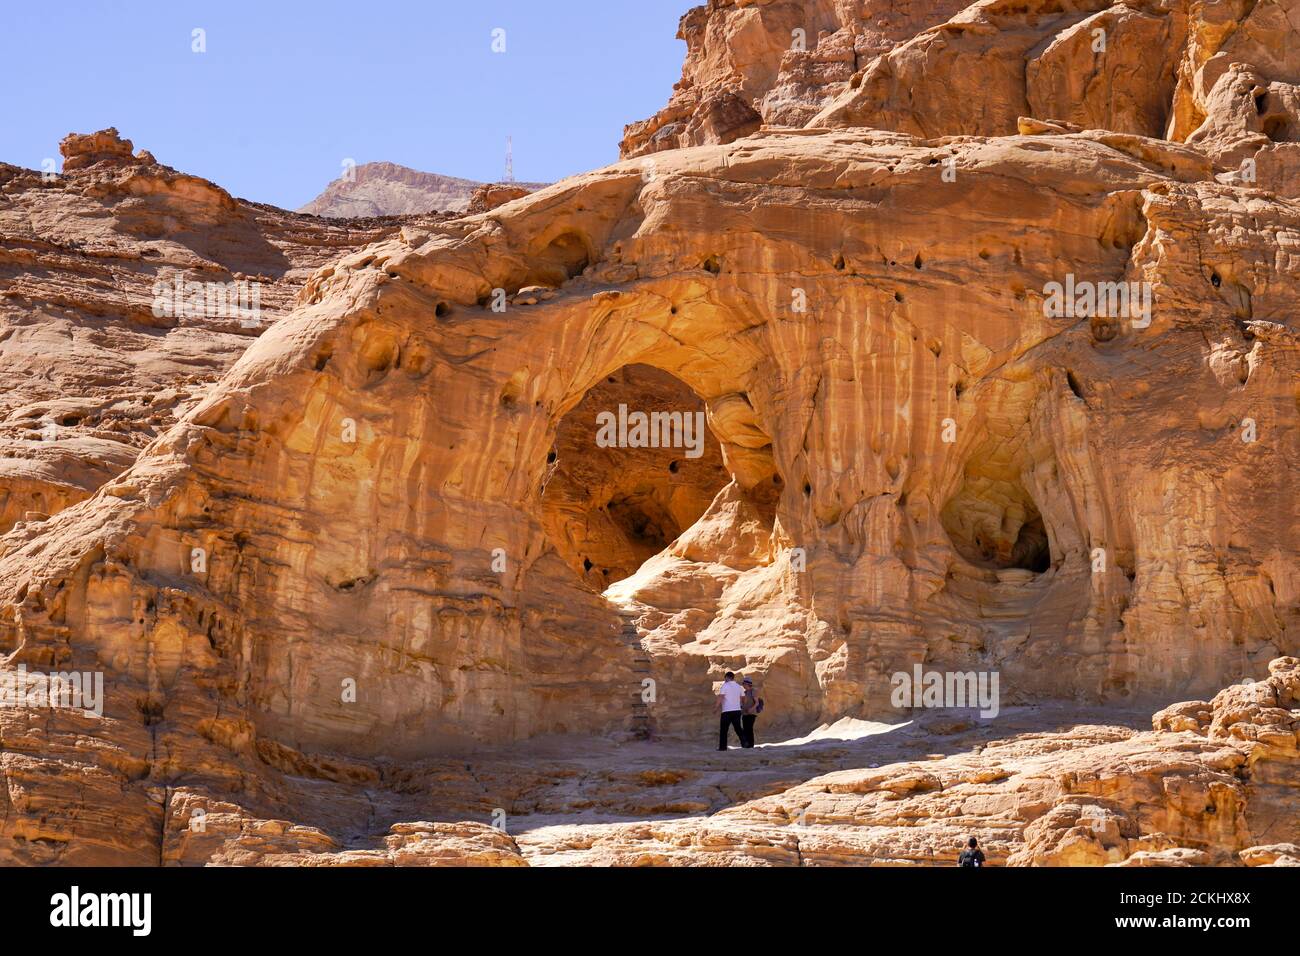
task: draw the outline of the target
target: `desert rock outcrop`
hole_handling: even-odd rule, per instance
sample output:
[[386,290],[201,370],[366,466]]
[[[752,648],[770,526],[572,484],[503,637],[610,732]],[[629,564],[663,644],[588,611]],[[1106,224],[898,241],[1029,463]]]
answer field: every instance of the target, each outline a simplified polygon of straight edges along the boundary
[[[50,638],[99,657],[100,616],[135,606],[120,666],[146,680],[153,643],[165,634],[178,676],[215,665],[243,686],[246,719],[285,746],[368,752],[506,732],[508,736],[617,727],[629,684],[618,610],[634,613],[659,670],[658,722],[667,731],[699,720],[699,687],[725,663],[763,671],[777,712],[792,726],[888,711],[889,675],[917,663],[963,670],[998,668],[1009,701],[1066,693],[1093,700],[1156,699],[1207,690],[1295,648],[1296,495],[1288,493],[1296,447],[1295,275],[1267,265],[1300,225],[1294,206],[1254,192],[1249,215],[1236,212],[1238,188],[1196,178],[1183,154],[1080,134],[1022,136],[926,146],[890,132],[788,134],[665,154],[649,183],[634,161],[522,198],[496,214],[409,230],[321,270],[303,289],[299,308],[264,332],[219,386],[94,499],[4,542],[7,645],[37,648]],[[670,548],[604,598],[576,575],[539,520],[548,456],[565,416],[608,375],[633,363],[657,366],[727,413],[709,417],[734,486],[709,522],[769,521],[743,556],[728,553],[726,529],[686,556]],[[1156,296],[1149,327],[1111,317],[1048,318],[1044,289],[1064,273],[1153,284]],[[377,681],[357,707],[340,706],[336,689],[345,678]],[[197,580],[185,566],[194,547],[208,555]],[[494,288],[522,301],[494,312]],[[950,158],[960,172],[946,190],[940,173]]]
[[[163,166],[112,129],[64,138],[62,175],[0,166],[0,533],[22,520],[36,520],[84,498],[124,468],[232,365],[252,340],[292,305],[293,296],[311,272],[346,251],[397,232],[401,221],[322,221],[233,198],[214,184]],[[237,296],[210,301],[209,289],[236,289],[244,294],[242,311]]]
[[328,185],[322,193],[297,211],[323,217],[348,219],[447,212],[484,211],[470,208],[476,196],[480,205],[486,205],[489,197],[500,197],[502,190],[519,189],[519,196],[541,187],[538,183],[483,184],[476,181],[420,171],[389,162],[372,162],[344,167],[343,173]]
[[[122,234],[221,279],[266,276],[276,320],[254,338],[226,322],[146,353],[151,362],[200,351],[193,383],[177,376],[157,413],[132,427],[139,384],[116,369],[82,388],[129,437],[110,450],[88,411],[61,403],[82,362],[42,385],[16,362],[9,427],[44,418],[86,431],[65,461],[24,444],[12,487],[64,475],[68,492],[0,538],[0,670],[103,673],[103,713],[0,708],[6,790],[0,855],[25,862],[280,863],[939,863],[976,831],[998,864],[1291,865],[1296,861],[1296,660],[1300,650],[1300,340],[1300,206],[1295,201],[1293,7],[1272,1],[1236,8],[979,3],[969,6],[717,1],[685,17],[685,77],[665,112],[627,133],[623,161],[463,218],[331,224],[246,204],[100,135],[72,139],[73,173],[47,190],[35,173],[3,168],[9,233],[49,208],[47,235],[4,247],[8,322],[35,337],[107,312],[105,364],[145,334],[170,340],[138,298],[157,272],[115,252]],[[760,679],[768,734],[809,737],[759,754],[739,781],[723,780],[717,757],[684,759],[671,741],[709,726],[712,684],[729,668]],[[893,676],[914,670],[999,675],[1002,718],[937,714],[896,700]],[[103,234],[93,256],[54,244],[70,213]],[[1107,38],[1103,74],[1080,74],[1096,28]],[[895,728],[839,748],[827,739],[874,721]],[[1159,709],[1150,732],[1103,718]],[[693,421],[707,423],[699,456],[685,454]],[[490,825],[498,813],[528,821],[505,834]],[[159,245],[170,216],[188,240]],[[794,29],[807,30],[807,51],[787,50]]]
[[683,16],[678,35],[689,45],[682,76],[667,106],[655,116],[626,128],[622,156],[643,156],[666,149],[731,141],[762,128],[872,127],[926,137],[1012,134],[1023,116],[1194,145],[1215,161],[1222,174],[1294,198],[1300,188],[1300,64],[1294,39],[1300,30],[1300,8],[1294,0],[1189,4],[1150,0],[1112,4],[1102,0],[1063,5],[1055,0],[888,4],[872,0],[712,0]]
[[517,183],[486,183],[477,187],[470,196],[464,211],[471,215],[487,212],[536,190],[537,186],[528,186]]

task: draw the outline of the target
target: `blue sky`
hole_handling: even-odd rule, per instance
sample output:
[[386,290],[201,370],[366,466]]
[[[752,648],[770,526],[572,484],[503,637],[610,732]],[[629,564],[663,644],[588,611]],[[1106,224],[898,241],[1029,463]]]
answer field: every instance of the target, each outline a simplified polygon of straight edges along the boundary
[[[303,205],[340,174],[345,157],[360,163],[382,160],[479,181],[503,176],[506,136],[512,136],[516,179],[549,181],[615,161],[623,124],[649,116],[667,102],[686,48],[675,36],[678,18],[698,0],[424,0],[348,0],[244,0],[107,3],[100,0],[75,0],[54,5],[6,3],[0,33],[0,60],[5,66],[7,94],[0,104],[0,161],[37,169],[66,133],[113,127],[165,164],[213,180],[236,195],[289,208]],[[206,53],[191,53],[193,28],[206,30]],[[493,29],[505,29],[506,53],[491,51]]]

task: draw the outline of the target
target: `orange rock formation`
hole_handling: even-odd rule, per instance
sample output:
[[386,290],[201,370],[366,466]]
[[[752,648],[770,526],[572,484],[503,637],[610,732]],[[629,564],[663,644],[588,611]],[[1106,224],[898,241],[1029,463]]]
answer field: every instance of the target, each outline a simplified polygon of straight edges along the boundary
[[[1298,864],[1300,344],[1298,14],[1295,1],[1235,5],[809,2],[717,0],[682,19],[689,60],[667,108],[625,134],[623,161],[465,218],[327,222],[236,201],[213,185],[160,167],[109,132],[68,139],[62,179],[3,167],[3,329],[6,534],[0,541],[0,646],[5,670],[104,674],[103,709],[1,707],[0,860],[62,863],[940,863],[976,831],[996,864]],[[220,320],[158,321],[147,294],[168,265],[224,282],[256,277],[272,321],[251,331]],[[759,678],[766,738],[808,737],[748,753],[730,789],[718,790],[724,756],[691,753],[711,732],[711,684],[730,668]],[[998,674],[1001,718],[899,708],[893,677],[916,668]],[[600,416],[631,411],[708,423],[697,457],[681,442],[600,441]],[[55,338],[73,345],[37,375],[31,354]],[[1159,709],[1152,732],[1135,732],[1132,715]]]

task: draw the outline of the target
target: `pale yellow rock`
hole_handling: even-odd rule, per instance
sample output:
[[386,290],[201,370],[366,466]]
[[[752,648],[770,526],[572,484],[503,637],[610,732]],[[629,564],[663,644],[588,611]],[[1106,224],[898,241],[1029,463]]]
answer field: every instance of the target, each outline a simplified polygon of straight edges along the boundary
[[[165,169],[107,132],[69,141],[70,177],[47,191],[34,174],[5,167],[4,321],[4,520],[16,523],[0,540],[0,671],[102,672],[103,714],[36,707],[0,707],[0,861],[25,864],[440,865],[949,865],[972,834],[995,865],[1287,865],[1297,833],[1300,376],[1300,209],[1294,201],[1292,0],[1228,7],[983,2],[964,8],[773,2],[719,2],[687,16],[688,73],[667,111],[625,139],[626,160],[465,218],[330,228],[238,202],[212,184]],[[221,324],[158,325],[143,295],[157,272],[121,264],[145,256],[227,277],[266,274],[275,321],[255,336]],[[698,459],[673,448],[600,448],[585,417],[629,403],[703,418],[711,431]],[[894,677],[916,669],[998,676],[997,715],[917,709],[895,697]],[[760,749],[712,753],[714,687],[727,669],[753,677],[765,697]],[[1044,306],[1065,280],[1150,284],[1150,314],[1057,315]],[[36,384],[29,358],[97,307],[119,317]],[[1095,28],[1106,32],[1108,82],[1082,80]],[[122,357],[161,329],[163,344],[134,365]],[[787,52],[792,29],[806,23],[815,48]],[[78,432],[36,445],[43,421]]]

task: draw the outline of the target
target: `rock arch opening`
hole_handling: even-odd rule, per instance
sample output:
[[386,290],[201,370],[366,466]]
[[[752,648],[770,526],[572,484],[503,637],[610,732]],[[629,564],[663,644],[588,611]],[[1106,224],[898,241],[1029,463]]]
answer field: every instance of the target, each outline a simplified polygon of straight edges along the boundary
[[586,584],[599,592],[630,575],[697,521],[731,479],[718,440],[707,425],[706,404],[690,387],[669,373],[649,365],[633,363],[599,380],[561,421],[549,453],[542,503],[542,522],[548,537],[564,560]]
[[591,263],[593,257],[589,240],[574,231],[565,231],[556,236],[537,252],[520,287],[541,286],[556,288],[581,275]]
[[1040,575],[1051,567],[1051,544],[1043,517],[1031,494],[1016,477],[972,474],[968,473],[962,487],[946,504],[940,514],[942,524],[958,554],[974,566],[994,570],[1018,569]]

